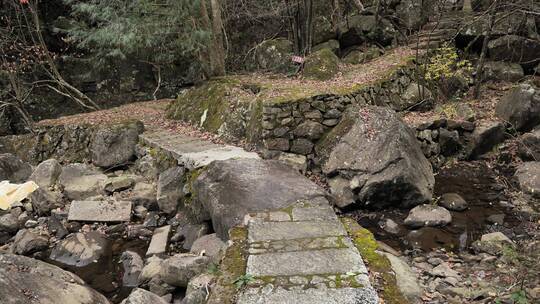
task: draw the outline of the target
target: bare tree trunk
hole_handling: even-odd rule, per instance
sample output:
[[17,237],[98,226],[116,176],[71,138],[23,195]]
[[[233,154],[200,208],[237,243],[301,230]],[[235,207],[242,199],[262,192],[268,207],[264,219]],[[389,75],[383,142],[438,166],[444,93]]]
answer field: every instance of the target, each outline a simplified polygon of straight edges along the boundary
[[488,27],[485,32],[480,57],[477,65],[476,72],[475,86],[473,92],[474,98],[478,98],[480,94],[480,90],[483,78],[483,72],[485,60],[487,52],[487,46],[490,40],[493,28],[495,23],[495,19],[496,9],[498,5],[498,0],[494,0],[496,1],[491,5],[490,10],[488,16],[489,20],[488,23]]
[[296,54],[304,56],[310,53],[313,41],[313,4],[312,0],[296,0],[295,4],[291,4],[289,0],[285,0],[288,15],[292,34],[294,43],[294,50]]
[[223,33],[224,28],[222,18],[222,9],[219,0],[211,0],[212,16],[212,27],[214,47],[215,64],[214,71],[214,76],[220,76],[225,75],[225,55]]

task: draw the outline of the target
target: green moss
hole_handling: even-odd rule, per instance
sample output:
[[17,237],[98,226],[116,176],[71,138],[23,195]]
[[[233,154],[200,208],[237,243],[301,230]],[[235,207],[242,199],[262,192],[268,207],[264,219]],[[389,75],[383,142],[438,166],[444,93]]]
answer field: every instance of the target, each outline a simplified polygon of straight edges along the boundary
[[209,304],[233,304],[235,299],[234,299],[237,292],[236,286],[234,284],[236,279],[245,275],[247,263],[247,229],[243,227],[235,227],[230,230],[229,237],[233,244],[227,248],[225,255],[219,268],[220,272],[216,285],[213,287],[207,302]]
[[395,276],[392,270],[390,261],[384,256],[377,253],[378,245],[372,233],[368,230],[360,226],[354,219],[348,218],[341,218],[342,222],[353,241],[354,244],[359,251],[370,271],[378,273],[381,276],[376,276],[377,281],[377,285],[381,286],[383,291],[380,295],[383,299],[384,303],[393,304],[405,304],[409,302],[398,289]]

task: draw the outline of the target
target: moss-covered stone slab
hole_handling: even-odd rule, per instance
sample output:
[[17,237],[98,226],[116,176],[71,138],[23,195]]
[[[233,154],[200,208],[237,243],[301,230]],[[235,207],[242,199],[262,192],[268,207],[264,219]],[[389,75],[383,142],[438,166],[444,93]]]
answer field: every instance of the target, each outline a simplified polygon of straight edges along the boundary
[[257,277],[274,276],[301,275],[310,275],[332,273],[340,273],[345,274],[350,272],[359,273],[367,273],[367,270],[363,262],[361,257],[356,249],[346,248],[342,249],[328,249],[304,251],[271,253],[256,255],[249,255],[247,265],[247,274]]
[[287,290],[279,288],[270,292],[262,290],[248,290],[239,297],[237,304],[251,304],[255,303],[260,304],[377,304],[379,301],[377,294],[372,288],[352,288],[330,289]]
[[249,231],[249,242],[255,242],[273,240],[285,240],[320,237],[331,236],[337,236],[346,235],[346,232],[341,224],[336,220],[332,221],[313,221],[291,222],[255,222],[250,224]]

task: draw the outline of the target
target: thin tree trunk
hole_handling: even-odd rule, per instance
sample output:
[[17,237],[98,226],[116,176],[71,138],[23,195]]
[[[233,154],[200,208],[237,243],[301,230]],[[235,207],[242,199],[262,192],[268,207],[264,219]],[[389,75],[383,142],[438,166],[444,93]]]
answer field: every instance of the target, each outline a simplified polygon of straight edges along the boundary
[[[203,67],[204,73],[207,78],[212,77],[215,65],[214,61],[215,59],[212,53],[213,38],[212,36],[212,40],[208,42],[208,43],[200,53],[201,59],[202,64],[203,62]],[[201,22],[202,26],[205,31],[212,32],[211,23],[206,4],[206,0],[200,0],[200,6]]]
[[225,54],[224,47],[223,30],[224,28],[222,18],[222,9],[219,0],[211,0],[212,18],[212,27],[214,47],[215,64],[214,71],[214,76],[220,76],[225,75]]

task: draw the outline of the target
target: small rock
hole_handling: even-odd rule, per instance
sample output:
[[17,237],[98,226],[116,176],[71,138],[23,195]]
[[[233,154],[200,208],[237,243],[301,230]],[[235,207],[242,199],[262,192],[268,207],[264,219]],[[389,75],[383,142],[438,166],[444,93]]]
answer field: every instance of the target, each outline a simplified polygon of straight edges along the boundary
[[50,258],[53,261],[69,266],[83,267],[93,263],[98,263],[101,259],[105,257],[109,247],[109,243],[100,233],[92,231],[87,233],[76,233],[59,242],[51,251]]
[[292,167],[296,169],[301,172],[306,172],[308,163],[307,161],[307,157],[303,155],[300,155],[292,153],[281,153],[277,159],[288,164]]
[[530,132],[522,135],[518,143],[518,152],[520,156],[523,160],[540,160],[540,127]]
[[379,224],[382,229],[391,234],[399,234],[400,230],[399,226],[396,222],[391,219],[388,219],[388,218],[380,222],[380,224]]
[[28,164],[24,162],[18,157],[12,154],[6,153],[0,155],[0,181],[7,180],[13,183],[21,183],[27,181],[32,172],[32,167]]
[[319,123],[311,121],[307,121],[302,123],[294,130],[294,135],[298,137],[302,137],[314,140],[319,139],[323,134],[325,130],[324,126],[323,126]]
[[215,278],[212,274],[200,274],[189,281],[186,292],[186,296],[183,300],[183,304],[202,304],[206,303],[207,295],[208,297],[208,292],[212,283]]
[[468,204],[467,203],[459,194],[455,193],[446,193],[441,196],[441,197],[438,204],[445,208],[452,211],[463,211],[467,209],[468,208]]
[[496,114],[503,120],[508,122],[518,131],[529,131],[540,124],[540,89],[534,85],[526,84],[521,84],[513,89],[506,95],[499,100],[496,107]]
[[127,201],[73,201],[69,209],[68,220],[71,221],[104,222],[129,222],[131,218],[132,203]]
[[490,224],[502,225],[504,224],[505,214],[495,214],[487,217],[486,221]]
[[183,240],[183,249],[189,250],[195,241],[204,235],[208,233],[210,227],[205,223],[201,224],[187,224],[183,226],[179,229],[174,237],[173,236],[174,241],[178,241]]
[[147,183],[140,182],[134,185],[131,195],[131,201],[136,205],[141,205],[145,207],[149,210],[157,210],[158,207],[157,202],[157,194],[156,185]]
[[137,287],[139,284],[139,277],[144,265],[142,258],[136,253],[131,251],[126,251],[122,253],[120,258],[120,262],[122,262],[123,268],[123,273],[122,286],[125,287]]
[[163,299],[159,296],[149,291],[139,288],[134,289],[131,293],[121,304],[165,304],[170,303]]
[[105,190],[109,193],[117,192],[125,190],[131,188],[135,184],[135,180],[131,177],[127,176],[119,176],[117,177],[113,177],[108,179],[105,185]]
[[13,233],[17,232],[19,228],[19,224],[16,216],[10,213],[0,216],[0,232]]
[[443,277],[449,277],[460,278],[459,274],[455,271],[451,269],[448,263],[442,263],[437,266],[431,270],[430,274],[434,276]]
[[107,176],[88,166],[83,164],[71,164],[64,167],[58,179],[58,183],[62,186],[65,196],[71,200],[82,200],[90,197],[99,195],[103,193],[104,187],[107,180]]
[[26,229],[22,229],[16,234],[15,239],[13,246],[13,252],[17,254],[23,255],[27,255],[44,250],[48,248],[48,239],[45,237],[32,232]]
[[526,193],[536,198],[540,198],[540,160],[535,162],[526,162],[520,165],[517,169],[515,175],[517,177],[521,190]]
[[182,189],[183,189],[183,180],[185,173],[185,169],[182,167],[173,167],[161,173],[159,176],[157,188],[157,202],[161,211],[170,214],[174,213],[176,210],[181,198],[184,196]]
[[55,159],[50,159],[41,163],[37,166],[32,174],[29,179],[33,181],[41,187],[46,188],[50,187],[56,184],[56,182],[61,173],[62,168],[59,162]]
[[449,211],[442,207],[431,205],[424,204],[416,207],[412,209],[407,217],[404,222],[404,224],[413,228],[418,228],[426,226],[444,226],[448,224],[453,220]]
[[422,290],[417,280],[416,275],[412,270],[407,263],[406,263],[400,258],[388,253],[382,253],[387,257],[391,264],[391,267],[394,272],[396,276],[396,283],[399,289],[404,296],[412,303],[417,303],[422,295]]
[[173,286],[182,287],[187,287],[188,283],[193,277],[206,271],[210,260],[208,257],[202,256],[197,256],[189,254],[176,254],[163,262],[161,269],[160,275],[164,282]]
[[196,240],[191,247],[190,252],[194,253],[194,254],[207,256],[211,259],[214,264],[219,264],[222,255],[226,246],[224,242],[215,234],[206,235],[201,237]]
[[163,227],[155,229],[153,234],[152,239],[145,255],[148,256],[165,253],[167,250],[168,244],[171,227],[172,226],[168,225]]
[[505,138],[505,129],[504,125],[500,122],[494,121],[484,121],[478,125],[470,136],[469,143],[467,148],[468,158],[471,159],[476,159],[480,156],[490,151],[497,145],[503,142]]

